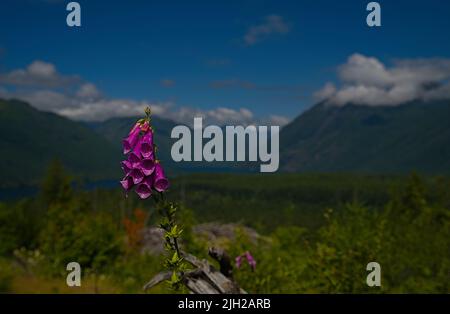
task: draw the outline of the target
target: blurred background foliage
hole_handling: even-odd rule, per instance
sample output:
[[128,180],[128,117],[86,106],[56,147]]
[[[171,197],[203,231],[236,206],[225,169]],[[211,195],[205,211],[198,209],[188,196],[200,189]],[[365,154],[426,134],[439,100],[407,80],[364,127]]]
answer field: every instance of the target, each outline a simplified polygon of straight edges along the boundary
[[[180,214],[178,218],[185,229],[182,244],[184,249],[202,258],[207,258],[207,248],[212,245],[226,249],[232,259],[249,250],[258,263],[254,271],[246,264],[233,271],[235,280],[250,293],[449,293],[450,257],[450,180],[446,177],[422,177],[416,174],[408,176],[375,176],[348,174],[280,174],[272,175],[198,174],[173,178],[169,198],[180,202]],[[58,293],[143,293],[142,286],[154,275],[163,269],[163,259],[158,250],[150,250],[146,233],[157,221],[152,200],[143,202],[133,195],[125,198],[120,189],[84,189],[82,182],[74,182],[58,162],[52,162],[36,196],[0,203],[0,291],[12,293],[37,292]],[[82,288],[70,288],[65,285],[66,264],[72,261],[80,262],[82,269]],[[216,236],[212,239],[198,231],[200,225],[212,222],[218,226],[233,223],[233,236]],[[366,282],[366,265],[372,261],[379,262],[382,272],[381,287],[367,287]],[[151,293],[173,293],[165,284],[147,291]]]

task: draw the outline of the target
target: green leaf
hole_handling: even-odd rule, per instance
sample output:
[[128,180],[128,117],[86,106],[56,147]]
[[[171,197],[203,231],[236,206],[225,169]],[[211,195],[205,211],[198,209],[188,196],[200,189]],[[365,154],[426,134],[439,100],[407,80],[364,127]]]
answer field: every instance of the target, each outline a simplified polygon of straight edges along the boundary
[[178,276],[175,270],[173,273],[172,271],[171,282],[173,283],[177,283],[178,281]]
[[172,257],[171,261],[172,263],[176,263],[179,259],[178,253],[175,251]]

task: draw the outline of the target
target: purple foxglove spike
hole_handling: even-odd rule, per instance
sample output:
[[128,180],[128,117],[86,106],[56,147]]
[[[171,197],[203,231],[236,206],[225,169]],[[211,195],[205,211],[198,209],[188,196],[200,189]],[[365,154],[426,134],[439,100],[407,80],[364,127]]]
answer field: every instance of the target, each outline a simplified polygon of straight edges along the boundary
[[140,168],[138,168],[142,171],[145,176],[149,176],[154,172],[155,168],[155,164],[153,160],[151,159],[143,159],[142,161],[141,159]]
[[154,188],[159,192],[164,192],[169,186],[169,182],[165,176],[164,173],[163,169],[160,163],[158,161],[155,166],[155,170],[154,171],[155,175],[154,184]]
[[137,169],[133,169],[130,173],[129,175],[132,179],[134,184],[137,184],[141,183],[144,178],[144,176],[141,170]]
[[120,182],[123,188],[127,191],[128,191],[132,188],[134,184],[132,178],[128,176],[129,177],[126,177],[122,180]]
[[138,185],[135,190],[137,194],[138,194],[141,199],[145,199],[149,197],[151,194],[151,187],[149,187],[146,183],[142,183]]
[[128,175],[132,169],[131,163],[129,161],[125,160],[121,162],[121,166],[123,171],[124,171],[126,175]]
[[140,147],[140,151],[143,157],[146,158],[154,158],[154,151],[153,138],[153,134],[151,130],[149,130],[142,138],[141,144]]
[[131,166],[131,168],[136,169],[140,167],[141,161],[140,155],[138,155],[133,152],[129,154],[128,161]]
[[123,153],[126,154],[130,152],[133,149],[137,142],[139,138],[140,129],[140,125],[138,124],[136,124],[130,132],[128,136],[123,141]]
[[235,259],[235,263],[237,268],[239,269],[241,267],[242,261],[242,256],[237,256]]

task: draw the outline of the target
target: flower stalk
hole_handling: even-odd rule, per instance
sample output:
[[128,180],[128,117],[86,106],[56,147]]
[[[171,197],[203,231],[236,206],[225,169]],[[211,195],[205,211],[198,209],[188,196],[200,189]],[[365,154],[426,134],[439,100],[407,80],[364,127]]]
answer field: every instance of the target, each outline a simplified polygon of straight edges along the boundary
[[146,199],[152,196],[156,206],[157,211],[161,217],[160,227],[164,230],[164,246],[167,257],[164,263],[165,268],[172,272],[171,278],[167,281],[173,289],[177,290],[181,287],[184,273],[187,267],[179,247],[179,240],[183,230],[176,222],[176,217],[177,207],[174,203],[166,201],[164,193],[169,187],[169,182],[165,175],[161,162],[156,157],[156,146],[153,139],[154,131],[151,125],[151,111],[148,106],[145,110],[145,117],[138,120],[131,130],[128,135],[123,141],[123,152],[128,158],[120,163],[126,176],[120,182],[127,195],[129,191],[134,190],[141,199]]
[[183,275],[187,268],[187,264],[185,263],[179,247],[179,240],[183,231],[183,230],[176,222],[175,218],[177,210],[177,206],[173,203],[166,201],[162,192],[160,198],[156,199],[157,207],[159,213],[161,217],[160,227],[164,230],[164,247],[167,253],[167,257],[164,264],[166,268],[172,272],[171,278],[168,282],[173,289],[178,290],[182,284]]

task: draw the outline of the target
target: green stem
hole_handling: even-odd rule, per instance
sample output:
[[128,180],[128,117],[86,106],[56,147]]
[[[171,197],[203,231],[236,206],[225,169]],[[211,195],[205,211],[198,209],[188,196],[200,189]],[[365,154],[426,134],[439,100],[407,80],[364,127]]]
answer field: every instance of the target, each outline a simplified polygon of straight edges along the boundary
[[[169,213],[166,207],[167,205],[166,201],[165,200],[164,193],[160,192],[162,193],[160,193],[163,204],[166,210],[165,211],[166,216],[168,219],[170,226],[172,226],[176,223],[175,222],[169,214]],[[173,237],[173,244],[178,256],[181,257],[177,237]]]
[[[179,233],[173,231],[177,226],[175,222],[176,207],[172,204],[166,201],[164,193],[159,193],[159,197],[155,196],[155,200],[158,210],[163,218],[161,225],[165,232],[165,238],[167,242],[168,246],[166,250],[168,254],[167,266],[169,270],[173,271],[177,279],[179,273],[183,277],[184,269],[184,265],[180,251],[179,247],[178,238]],[[173,278],[171,281],[173,288],[177,290],[179,287],[180,279],[175,280]],[[172,260],[175,253],[177,257],[176,260]]]
[[174,245],[178,256],[181,257],[178,244],[177,238],[175,238],[177,237],[173,238]]

